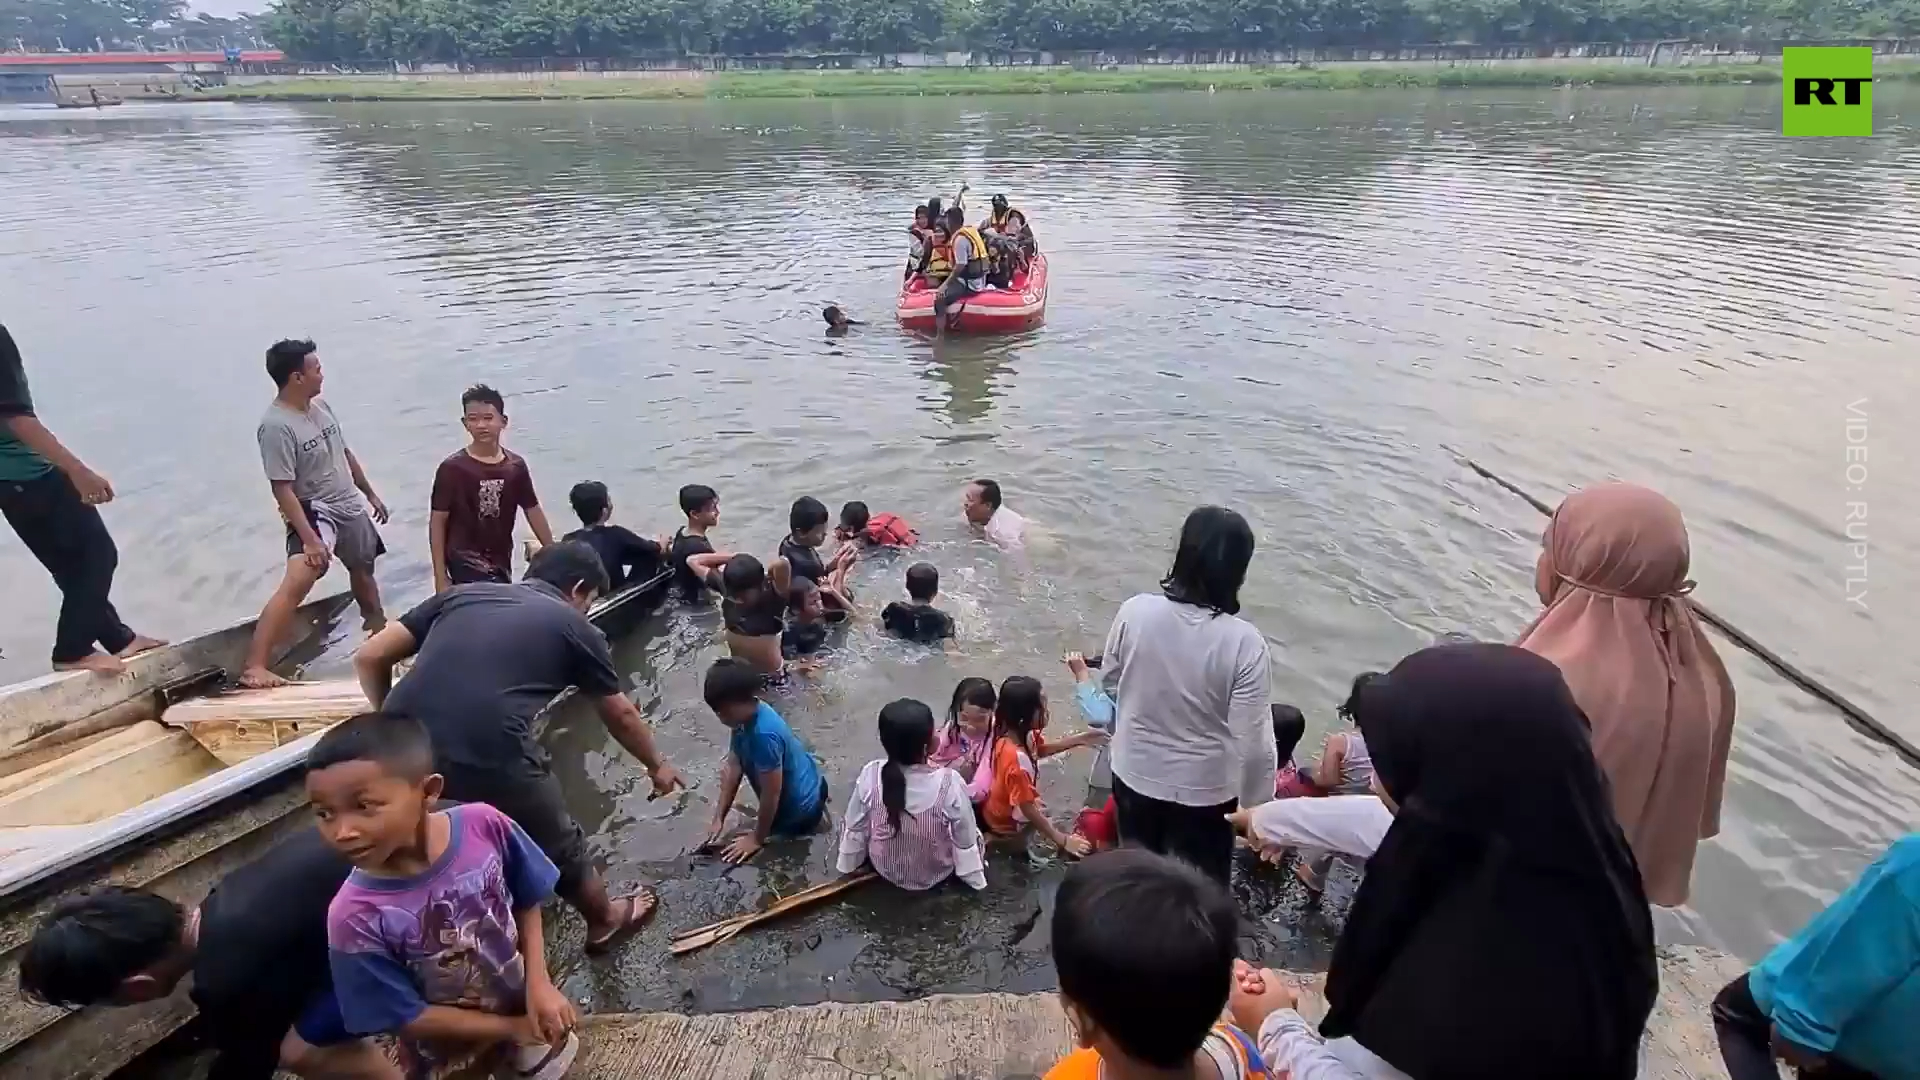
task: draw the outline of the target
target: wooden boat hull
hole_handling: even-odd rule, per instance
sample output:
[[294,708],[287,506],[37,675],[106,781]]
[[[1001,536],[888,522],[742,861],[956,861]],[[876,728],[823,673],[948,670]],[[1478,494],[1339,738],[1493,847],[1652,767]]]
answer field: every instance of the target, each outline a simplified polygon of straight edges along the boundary
[[[972,294],[958,307],[951,321],[950,332],[973,334],[1013,333],[1039,326],[1045,319],[1048,289],[1048,268],[1046,255],[1037,255],[1029,272],[1014,278],[1011,288]],[[897,301],[896,318],[902,327],[932,333],[936,328],[933,304],[935,290],[928,288],[923,279],[915,277],[903,285]]]
[[[93,837],[97,850],[0,886],[0,984],[16,986],[20,949],[61,895],[107,882],[147,888],[185,904],[197,903],[224,876],[310,824],[298,766],[312,737],[309,733],[147,804],[143,809],[171,800],[180,803],[172,816],[148,814],[144,830],[115,838],[100,831]],[[0,1074],[12,1080],[91,1080],[108,1076],[191,1020],[192,1005],[183,993],[132,1008],[67,1011],[35,1004],[16,993],[0,994]],[[116,681],[52,675],[0,690],[0,751],[58,727],[47,708],[59,708],[71,724],[182,674],[212,666],[237,671],[252,630],[250,621],[136,660],[134,671]],[[667,591],[667,574],[603,599],[588,616],[613,640],[628,635],[656,610]],[[276,668],[282,670],[320,653],[350,599],[342,594],[301,608],[305,637]],[[550,703],[540,723],[570,694],[569,690]],[[0,882],[8,864],[0,854]]]

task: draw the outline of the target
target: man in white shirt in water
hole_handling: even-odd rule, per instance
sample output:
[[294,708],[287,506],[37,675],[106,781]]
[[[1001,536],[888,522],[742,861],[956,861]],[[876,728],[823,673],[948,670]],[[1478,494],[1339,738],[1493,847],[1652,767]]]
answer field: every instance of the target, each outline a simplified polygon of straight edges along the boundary
[[975,479],[965,489],[963,509],[968,522],[984,530],[985,539],[1004,549],[1019,547],[1024,543],[1027,520],[1004,505],[1000,485],[993,479]]

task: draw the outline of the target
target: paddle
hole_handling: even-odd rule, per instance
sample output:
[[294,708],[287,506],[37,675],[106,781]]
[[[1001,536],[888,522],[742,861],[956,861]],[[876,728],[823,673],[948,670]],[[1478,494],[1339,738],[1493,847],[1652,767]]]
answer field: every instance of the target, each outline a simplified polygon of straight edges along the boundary
[[[1841,712],[1855,726],[1892,749],[1911,765],[1920,766],[1920,749],[1835,690],[1828,687],[1755,639],[1699,600],[1689,596],[1684,601],[1702,619],[1792,683]],[[1527,502],[1543,515],[1553,517],[1554,507],[1450,446],[1443,448],[1466,468]]]
[[778,900],[764,910],[736,916],[677,934],[670,943],[670,955],[681,956],[730,939],[748,928],[768,922],[799,909],[814,905],[876,879],[878,875],[870,869],[856,874],[812,887]]

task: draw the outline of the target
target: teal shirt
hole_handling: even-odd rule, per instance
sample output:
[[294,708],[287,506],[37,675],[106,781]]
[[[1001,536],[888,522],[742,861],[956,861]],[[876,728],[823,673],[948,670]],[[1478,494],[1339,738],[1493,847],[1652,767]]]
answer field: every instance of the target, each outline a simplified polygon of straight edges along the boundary
[[1786,1039],[1873,1073],[1882,1080],[1920,1080],[1920,832],[1897,840],[1853,885],[1795,936],[1774,948],[1748,976],[1754,1000]]
[[757,796],[762,790],[764,778],[775,771],[783,774],[782,790],[772,830],[774,835],[796,835],[809,831],[819,820],[824,804],[824,787],[817,763],[776,710],[763,702],[758,705],[753,722],[732,729],[729,751],[740,764],[745,777]]
[[19,350],[4,325],[0,325],[0,482],[22,482],[37,479],[53,469],[52,463],[19,441],[4,422],[15,417],[34,415],[32,400]]

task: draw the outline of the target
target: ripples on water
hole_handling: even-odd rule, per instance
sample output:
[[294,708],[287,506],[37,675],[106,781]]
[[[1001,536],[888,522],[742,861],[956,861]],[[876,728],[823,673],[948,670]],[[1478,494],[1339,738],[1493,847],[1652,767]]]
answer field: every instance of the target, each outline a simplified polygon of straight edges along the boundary
[[[724,544],[770,553],[795,495],[863,499],[916,520],[962,613],[963,657],[922,657],[857,630],[842,665],[783,703],[822,752],[841,794],[870,755],[877,706],[905,693],[942,707],[960,673],[1045,675],[1063,727],[1075,723],[1058,653],[1096,646],[1118,601],[1156,579],[1184,511],[1208,500],[1243,509],[1261,535],[1247,611],[1276,644],[1278,690],[1324,727],[1346,681],[1452,630],[1509,638],[1528,618],[1537,517],[1452,464],[1441,445],[1457,445],[1543,494],[1611,474],[1654,483],[1688,509],[1702,597],[1905,732],[1920,692],[1911,612],[1920,513],[1912,483],[1920,170],[1911,91],[1888,92],[1876,140],[1782,140],[1774,89],[1712,91],[1202,96],[970,100],[191,109],[132,105],[100,118],[0,109],[0,313],[25,348],[43,413],[120,491],[109,516],[124,551],[117,599],[140,624],[177,637],[253,613],[277,576],[278,534],[250,438],[269,393],[260,350],[286,333],[320,338],[334,406],[396,515],[382,581],[397,604],[425,592],[425,498],[434,462],[460,445],[458,390],[484,378],[510,395],[510,443],[528,457],[555,517],[573,480],[607,480],[629,525],[670,529],[675,488],[699,480],[722,491]],[[830,838],[728,874],[682,857],[703,831],[724,742],[697,689],[718,629],[713,616],[674,613],[623,656],[672,756],[706,784],[689,800],[649,804],[602,733],[577,716],[554,735],[560,766],[618,879],[665,879],[670,915],[613,968],[575,968],[568,984],[602,1006],[717,1006],[1047,984],[1044,866],[1000,855],[987,898],[871,896],[684,963],[661,964],[657,938],[825,874]],[[1881,749],[1729,647],[1742,704],[1724,833],[1703,849],[1692,908],[1662,927],[1754,956],[1813,912],[1920,811],[1913,775]],[[1028,206],[1059,277],[1047,327],[1019,338],[929,345],[888,326],[907,206],[964,180]],[[51,632],[53,592],[12,541],[0,548],[7,678],[34,673]],[[970,543],[957,518],[961,483],[996,475],[1044,534],[1024,560]],[[1337,919],[1256,882],[1257,949],[1287,963],[1322,963]],[[1868,605],[1848,604],[1842,528],[1848,498],[1871,507]],[[1870,417],[1868,484],[1847,492],[1844,423],[1853,401]],[[1077,803],[1084,758],[1044,766],[1056,810]],[[832,300],[871,324],[844,342],[821,339],[817,311]],[[901,566],[863,567],[868,597],[890,597]]]

